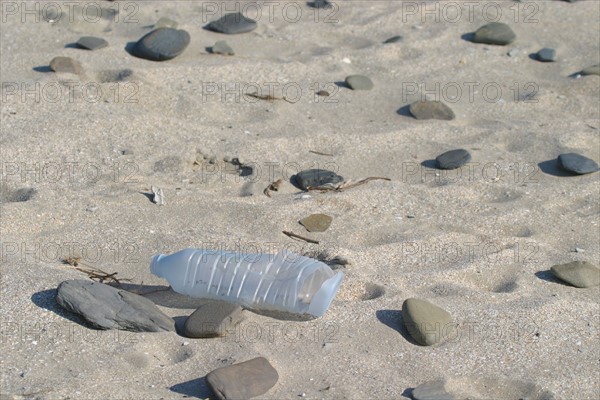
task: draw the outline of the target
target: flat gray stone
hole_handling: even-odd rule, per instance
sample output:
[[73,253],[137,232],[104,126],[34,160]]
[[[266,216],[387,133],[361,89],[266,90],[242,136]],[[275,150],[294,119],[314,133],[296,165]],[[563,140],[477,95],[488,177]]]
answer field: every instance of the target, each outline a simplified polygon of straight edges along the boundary
[[446,386],[446,380],[437,380],[423,383],[415,388],[412,393],[412,398],[415,400],[457,400],[457,397],[450,393],[446,391],[445,384]]
[[588,67],[584,69],[580,72],[582,76],[583,75],[599,75],[600,77],[600,64],[598,65],[596,65]]
[[49,65],[52,71],[59,73],[68,73],[79,74],[83,71],[81,65],[79,62],[68,57],[56,57],[51,60],[50,65]]
[[190,35],[185,30],[178,30],[171,28],[159,28],[150,32],[141,38],[133,47],[132,54],[137,57],[153,61],[163,61],[173,59],[182,53],[190,43]]
[[178,27],[178,23],[175,21],[169,18],[165,17],[161,17],[153,26],[153,29],[164,28],[172,28],[174,29]]
[[70,311],[80,315],[98,329],[117,329],[142,332],[146,332],[175,331],[175,321],[164,313],[151,301],[139,295],[101,283],[85,280],[71,280],[62,282],[58,287],[56,300],[58,304]]
[[402,308],[402,317],[407,330],[416,342],[425,346],[430,346],[441,342],[454,335],[455,327],[450,314],[441,308],[426,301],[419,299],[412,298],[404,301]]
[[580,175],[585,174],[592,173],[598,171],[599,167],[595,161],[583,156],[576,153],[566,153],[558,156],[558,161],[560,166],[567,171]]
[[544,48],[540,50],[539,50],[536,56],[539,61],[546,62],[554,62],[556,59],[556,50],[552,48]]
[[319,9],[328,9],[332,7],[332,4],[327,0],[314,0],[316,1],[308,2],[307,1],[307,5],[312,8]]
[[230,47],[226,41],[218,41],[212,46],[211,51],[213,54],[230,55],[234,55],[234,50]]
[[331,171],[327,170],[317,169],[310,169],[308,170],[304,170],[295,175],[295,179],[297,183],[302,189],[306,190],[310,187],[329,186],[334,186],[344,180],[344,178]]
[[220,301],[211,301],[201,306],[186,319],[184,326],[183,334],[187,337],[192,338],[208,338],[221,337],[226,335],[228,330],[233,328],[241,321],[243,309],[239,306],[231,303]]
[[323,232],[327,230],[331,224],[333,217],[323,214],[313,214],[299,221],[299,223],[303,225],[309,232]]
[[473,42],[496,45],[506,45],[512,43],[516,39],[516,35],[508,25],[498,22],[492,22],[481,27],[476,31],[473,38]]
[[471,160],[471,155],[467,150],[463,149],[457,149],[448,151],[436,157],[436,161],[438,168],[445,169],[449,170],[459,168]]
[[168,156],[164,158],[155,162],[153,168],[154,172],[167,173],[178,173],[181,171],[183,162],[181,158],[177,156]]
[[374,87],[373,83],[370,78],[362,75],[351,75],[346,77],[345,82],[352,90],[370,90]]
[[108,42],[105,39],[91,36],[84,36],[79,39],[76,44],[81,48],[89,50],[95,50],[103,48],[108,46]]
[[248,399],[265,394],[277,383],[279,377],[277,372],[266,359],[262,357],[258,357],[244,362],[217,369],[211,372],[206,376],[206,380],[216,397],[220,400],[243,399]]
[[225,15],[218,20],[210,22],[206,27],[206,29],[219,33],[230,34],[239,34],[249,32],[257,28],[257,22],[244,16],[242,13],[231,13]]
[[551,266],[551,270],[556,277],[574,286],[580,288],[587,288],[600,285],[600,269],[592,264],[584,261],[575,261],[570,263]]
[[453,120],[455,117],[455,115],[451,108],[439,101],[419,101],[412,103],[409,107],[410,112],[416,119],[421,120],[435,119],[442,120]]

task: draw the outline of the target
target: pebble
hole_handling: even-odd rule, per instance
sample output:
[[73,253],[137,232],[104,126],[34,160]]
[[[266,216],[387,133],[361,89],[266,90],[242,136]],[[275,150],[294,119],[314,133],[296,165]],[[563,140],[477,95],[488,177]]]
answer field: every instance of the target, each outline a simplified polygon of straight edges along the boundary
[[212,31],[227,34],[239,34],[249,32],[257,28],[257,22],[244,16],[243,14],[238,12],[239,13],[233,13],[227,14],[215,21],[209,23],[206,28]]
[[319,169],[310,169],[308,170],[304,170],[295,175],[295,179],[297,183],[302,189],[306,190],[310,187],[327,186],[334,186],[344,180],[344,178],[331,171],[327,170]]
[[56,300],[58,304],[70,311],[80,315],[98,329],[118,329],[132,331],[145,332],[175,331],[175,321],[161,311],[151,300],[133,293],[101,283],[87,280],[69,280],[61,283],[58,287]]
[[103,48],[108,46],[108,42],[105,39],[91,36],[84,36],[79,39],[76,44],[81,48],[91,50],[95,50]]
[[402,40],[403,38],[402,36],[398,35],[396,36],[394,36],[387,39],[382,43],[387,44],[389,44],[398,42]]
[[407,330],[416,342],[425,346],[430,346],[443,341],[448,337],[453,335],[455,328],[450,314],[439,307],[423,300],[412,298],[404,301],[402,308],[402,317]]
[[151,186],[151,190],[153,194],[153,202],[158,205],[162,207],[165,203],[165,201],[164,194],[162,188]]
[[435,380],[426,382],[416,387],[412,392],[412,398],[415,400],[454,400],[457,398],[452,394],[447,392],[445,385],[446,385],[446,380]]
[[82,68],[79,62],[68,57],[56,57],[51,60],[50,65],[51,70],[58,73],[66,73],[81,74]]
[[551,48],[544,48],[540,50],[539,50],[536,56],[539,61],[546,62],[552,62],[556,60],[556,50]]
[[319,90],[321,91],[316,92],[317,95],[322,97],[326,97],[330,96],[330,93],[329,92],[324,90]]
[[240,399],[248,399],[265,394],[277,383],[279,377],[277,372],[268,361],[264,357],[259,357],[244,362],[225,367],[219,368],[211,372],[205,377],[208,384],[213,391],[217,399],[221,400]]
[[449,170],[459,168],[471,160],[471,155],[467,150],[463,149],[457,149],[448,151],[436,157],[436,161],[438,168],[443,169]]
[[313,214],[299,221],[299,223],[305,227],[309,232],[323,232],[327,230],[331,224],[333,217],[323,214]]
[[198,308],[187,318],[184,325],[183,334],[189,338],[208,338],[221,337],[226,335],[228,330],[236,326],[242,320],[242,308],[234,304],[222,301],[211,301]]
[[318,9],[328,9],[332,7],[331,3],[327,0],[314,0],[316,1],[309,2],[306,4],[310,7]]
[[599,168],[597,163],[595,161],[576,153],[566,153],[558,156],[558,161],[560,166],[565,170],[579,175],[591,173],[598,171]]
[[211,51],[213,54],[230,55],[234,55],[234,50],[228,45],[226,41],[218,41],[212,46]]
[[132,52],[136,57],[154,61],[163,61],[173,59],[182,53],[190,43],[190,35],[185,30],[178,30],[171,28],[159,28],[150,32],[140,39],[135,45]]
[[455,117],[455,115],[451,108],[439,101],[429,101],[419,101],[412,103],[409,107],[410,112],[416,119],[421,120],[433,119],[444,120],[453,120]]
[[519,55],[520,50],[518,48],[514,48],[507,52],[507,55],[510,57],[515,57],[518,53]]
[[594,265],[585,261],[575,261],[570,263],[551,266],[551,270],[554,275],[560,279],[578,288],[588,288],[600,285],[600,269]]
[[584,69],[580,72],[580,74],[585,76],[588,75],[599,75],[600,77],[600,64],[598,65],[596,65],[588,67]]
[[370,78],[362,75],[351,75],[346,77],[345,82],[352,90],[371,90],[374,85]]
[[516,35],[508,25],[498,22],[492,22],[481,27],[476,31],[472,42],[478,43],[498,45],[506,45],[512,43],[516,39]]
[[164,28],[172,28],[174,29],[178,27],[178,23],[175,21],[169,18],[165,17],[161,17],[153,26],[153,29]]

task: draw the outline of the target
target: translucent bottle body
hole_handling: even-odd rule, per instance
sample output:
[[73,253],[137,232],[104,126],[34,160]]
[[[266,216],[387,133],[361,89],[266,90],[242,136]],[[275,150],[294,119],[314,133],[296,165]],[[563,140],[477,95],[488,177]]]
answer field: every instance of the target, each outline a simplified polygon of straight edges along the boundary
[[153,274],[167,279],[176,292],[194,297],[222,300],[239,304],[249,309],[282,311],[297,314],[307,314],[317,317],[322,316],[329,307],[343,279],[343,272],[335,273],[325,264],[316,260],[285,251],[275,254],[245,254],[199,249],[185,249],[170,255],[157,255],[153,257],[150,268]]

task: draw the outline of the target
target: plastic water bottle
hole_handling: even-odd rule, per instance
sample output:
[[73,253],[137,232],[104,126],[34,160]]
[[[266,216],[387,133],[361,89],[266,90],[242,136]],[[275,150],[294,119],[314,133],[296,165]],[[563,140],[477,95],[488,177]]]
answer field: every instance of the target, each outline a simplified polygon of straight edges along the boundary
[[340,270],[336,274],[325,263],[286,251],[280,252],[276,255],[270,254],[240,254],[240,253],[188,248],[170,255],[154,255],[149,268],[154,275],[165,278],[176,292],[194,297],[221,300],[235,303],[254,310],[282,311],[290,313],[320,317],[326,312],[335,296],[344,276]]

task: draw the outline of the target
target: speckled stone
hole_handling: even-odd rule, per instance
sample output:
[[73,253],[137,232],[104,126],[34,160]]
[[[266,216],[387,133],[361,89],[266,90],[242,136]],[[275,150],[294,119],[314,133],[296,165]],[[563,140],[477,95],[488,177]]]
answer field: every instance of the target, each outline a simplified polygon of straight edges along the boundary
[[600,269],[593,264],[583,261],[575,261],[570,263],[551,266],[552,273],[560,279],[578,288],[588,288],[600,285]]
[[451,315],[447,312],[439,307],[428,302],[420,299],[411,298],[404,301],[402,308],[402,317],[407,330],[416,342],[425,346],[430,346],[441,342],[454,335],[455,329]]
[[508,25],[498,22],[492,22],[481,27],[476,31],[472,42],[479,43],[497,45],[506,45],[512,43],[516,39],[516,35]]

